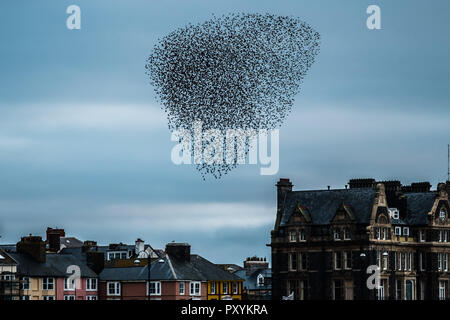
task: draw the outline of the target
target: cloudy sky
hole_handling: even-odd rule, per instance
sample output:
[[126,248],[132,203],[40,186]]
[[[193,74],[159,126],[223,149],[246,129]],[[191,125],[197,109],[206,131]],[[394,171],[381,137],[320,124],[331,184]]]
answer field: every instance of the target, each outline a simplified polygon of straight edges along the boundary
[[[130,1],[75,0],[69,1],[11,1],[0,3],[0,236],[0,243],[14,243],[28,233],[43,235],[47,226],[65,228],[68,235],[100,242],[133,242],[139,236],[159,248],[172,240],[190,242],[193,251],[219,263],[241,263],[248,255],[270,256],[268,244],[275,217],[275,183],[281,177],[290,178],[297,189],[343,188],[349,178],[372,177],[379,179],[398,179],[406,183],[427,180],[433,184],[446,179],[447,161],[447,145],[450,141],[450,36],[450,1],[333,1],[252,1],[248,0]],[[254,12],[296,16],[313,26],[322,36],[321,51],[304,82],[293,111],[280,129],[280,170],[276,176],[260,176],[258,166],[241,166],[220,180],[208,179],[204,181],[192,166],[175,166],[170,160],[171,142],[166,120],[145,74],[145,60],[158,39],[176,28],[231,12]],[[366,6],[376,3],[381,7],[382,30],[366,29]],[[81,30],[67,30],[65,9],[73,3],[81,7]]]

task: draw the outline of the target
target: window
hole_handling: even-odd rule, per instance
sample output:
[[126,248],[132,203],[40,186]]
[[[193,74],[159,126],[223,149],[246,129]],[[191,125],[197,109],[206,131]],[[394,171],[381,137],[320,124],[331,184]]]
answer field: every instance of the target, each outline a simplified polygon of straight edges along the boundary
[[448,253],[445,253],[444,258],[444,271],[448,271]]
[[264,276],[261,274],[259,274],[257,278],[257,286],[264,286]]
[[199,296],[201,295],[200,286],[200,282],[190,282],[190,294],[193,295]]
[[401,227],[395,227],[395,235],[400,236],[401,236]]
[[421,251],[419,254],[419,265],[420,271],[424,271],[423,255],[423,254]]
[[233,290],[233,294],[238,294],[239,290],[238,291],[239,285],[237,282],[233,282],[232,285]]
[[108,282],[107,285],[108,290],[107,293],[108,295],[112,295],[116,296],[120,295],[121,288],[120,287],[120,282]]
[[351,233],[350,228],[345,228],[344,231],[344,240],[351,240]]
[[405,300],[415,300],[415,281],[413,280],[406,280],[405,289]]
[[408,236],[409,236],[409,228],[407,227],[403,227],[403,235]]
[[120,251],[116,252],[108,252],[107,255],[107,260],[122,259],[127,259],[127,252],[125,251]]
[[73,279],[65,278],[64,281],[64,290],[74,290],[75,288],[75,279]]
[[341,252],[335,252],[335,269],[338,270],[342,269],[342,256]]
[[299,258],[300,256],[300,270],[307,270],[307,253],[300,253]]
[[352,267],[352,256],[351,251],[348,251],[344,252],[344,268],[347,269],[351,269]]
[[446,300],[446,293],[447,285],[446,281],[439,281],[439,300]]
[[30,282],[29,277],[24,277],[22,280],[21,285],[21,289],[24,290],[29,290],[30,288]]
[[215,282],[211,282],[210,287],[211,294],[216,294],[216,284]]
[[443,231],[444,235],[444,242],[447,242],[448,238],[447,240],[447,235],[448,235],[447,231]]
[[413,253],[409,253],[408,269],[410,271],[412,271],[412,265],[413,257]]
[[184,282],[180,282],[179,287],[179,291],[180,295],[184,295],[185,293],[185,284]]
[[301,300],[306,300],[307,296],[307,281],[299,281],[299,286],[298,299]]
[[397,270],[398,268],[398,253],[396,252],[394,252],[394,270]]
[[443,230],[439,231],[439,242],[442,242],[443,240],[443,231],[441,231]]
[[161,295],[161,282],[157,281],[151,281],[150,284],[150,289],[149,291],[150,295]]
[[407,270],[408,262],[407,263],[408,259],[408,255],[407,253],[403,253],[404,264],[403,265],[403,270]]
[[43,278],[43,282],[42,287],[43,290],[54,290],[54,278]]
[[22,297],[21,295],[21,300],[30,300],[30,296],[28,295],[23,295]]
[[2,276],[1,277],[2,280],[11,281],[15,279],[15,276],[11,274],[7,274]]
[[95,295],[88,295],[87,297],[86,295],[86,300],[98,300],[98,297]]
[[375,239],[381,240],[380,239],[380,229],[379,228],[375,228]]
[[290,280],[287,287],[288,289],[287,295],[289,295],[293,294],[294,296],[294,300],[306,300],[308,296],[308,285],[307,281],[301,280]]
[[229,292],[228,287],[228,282],[224,282],[223,285],[223,294],[227,294],[229,293],[228,290]]
[[383,228],[383,230],[382,239],[385,240],[387,239],[387,232],[386,228]]
[[438,253],[438,271],[442,271],[443,267],[443,255],[442,253]]
[[75,300],[75,295],[64,295],[64,300]]
[[296,242],[297,240],[296,232],[290,232],[289,234],[290,242]]
[[419,232],[419,238],[420,242],[425,242],[425,237],[424,232],[425,231],[421,230]]
[[339,241],[341,239],[340,236],[340,231],[339,229],[335,229],[334,232],[334,239],[335,241]]
[[425,291],[426,286],[425,288],[426,285],[424,280],[421,280],[419,284],[420,284],[420,300],[425,300],[425,295],[426,289]]
[[299,232],[299,241],[306,241],[306,233],[304,229],[301,229]]
[[333,300],[343,300],[344,296],[344,287],[343,280],[334,280],[333,283]]
[[442,208],[440,211],[440,217],[441,221],[445,221],[446,215],[446,213],[444,209]]
[[289,269],[292,271],[296,271],[297,269],[297,255],[296,253],[292,253],[288,256],[290,256]]
[[397,280],[396,283],[396,300],[402,300],[402,282],[401,280]]
[[86,290],[89,291],[93,291],[97,290],[97,279],[95,278],[90,278],[86,279]]
[[380,283],[376,293],[377,293],[377,300],[385,300],[385,293],[386,283],[386,279],[380,279]]
[[387,252],[383,252],[382,257],[383,255],[382,260],[382,268],[383,270],[387,270],[388,268],[388,254]]
[[54,296],[43,296],[42,299],[46,301],[50,301],[55,300]]

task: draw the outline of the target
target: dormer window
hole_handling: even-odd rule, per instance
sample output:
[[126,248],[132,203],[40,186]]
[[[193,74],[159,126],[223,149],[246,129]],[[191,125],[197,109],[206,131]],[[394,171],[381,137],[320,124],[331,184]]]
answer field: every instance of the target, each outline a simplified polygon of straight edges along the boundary
[[306,233],[304,229],[301,229],[299,232],[299,241],[306,241]]
[[296,242],[297,240],[297,236],[296,232],[290,232],[289,234],[289,238],[290,242]]
[[380,229],[379,228],[375,228],[375,236],[374,234],[375,238],[376,239],[380,240]]
[[405,236],[409,236],[409,228],[408,227],[404,227],[403,230],[403,235]]
[[424,231],[422,230],[420,230],[419,233],[420,242],[425,242],[425,238]]
[[345,228],[344,231],[344,240],[351,240],[351,235],[350,228]]
[[340,231],[339,229],[335,229],[334,232],[334,240],[337,241],[341,240],[340,235]]
[[444,208],[441,208],[440,213],[440,217],[441,221],[445,221],[446,216],[446,212],[445,212]]
[[401,236],[401,227],[395,227],[395,235],[397,236]]

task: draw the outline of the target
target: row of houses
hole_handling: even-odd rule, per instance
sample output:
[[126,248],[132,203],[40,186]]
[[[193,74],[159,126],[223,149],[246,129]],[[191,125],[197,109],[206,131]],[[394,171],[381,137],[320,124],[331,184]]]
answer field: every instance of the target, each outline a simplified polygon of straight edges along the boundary
[[[254,279],[250,277],[257,270],[254,265],[261,266],[260,259],[247,259],[257,262],[232,269],[217,265],[197,254],[191,254],[191,246],[187,243],[168,243],[164,250],[153,248],[138,238],[134,245],[120,244],[99,245],[94,241],[81,241],[72,237],[66,237],[63,229],[48,228],[45,242],[40,236],[24,236],[16,245],[0,245],[0,300],[216,300],[242,300],[248,297],[258,299],[268,299],[267,291],[271,277],[267,275],[268,263],[263,264],[260,273],[264,274],[266,279],[256,289],[251,283]],[[262,295],[254,294],[261,291]]]

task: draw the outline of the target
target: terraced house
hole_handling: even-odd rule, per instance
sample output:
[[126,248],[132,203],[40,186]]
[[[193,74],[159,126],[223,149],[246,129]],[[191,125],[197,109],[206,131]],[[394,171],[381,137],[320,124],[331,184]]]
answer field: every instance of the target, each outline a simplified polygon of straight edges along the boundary
[[[449,202],[450,182],[440,183],[435,191],[428,182],[416,183],[404,187],[399,181],[377,182],[373,179],[352,179],[344,189],[293,191],[290,179],[281,179],[277,184],[277,210],[275,226],[271,234],[273,298],[278,299],[290,295],[297,299],[387,299],[404,300],[449,299],[450,268],[450,237]],[[379,283],[373,282],[375,288],[369,288],[366,281],[372,273],[367,273],[368,267],[380,271]]]
[[[97,275],[86,265],[71,255],[51,253],[47,253],[45,243],[40,237],[34,236],[22,237],[21,241],[17,243],[15,252],[8,253],[17,263],[17,272],[15,276],[20,282],[20,287],[19,298],[25,300],[97,300]],[[80,279],[76,281],[68,279],[73,274],[74,267],[79,268]]]
[[186,243],[167,243],[164,254],[152,261],[149,274],[148,265],[145,258],[133,260],[117,259],[103,269],[99,276],[100,280],[99,294],[101,300],[192,300],[223,299],[241,299],[242,279],[223,270],[214,264],[200,256],[190,253],[190,245]]

